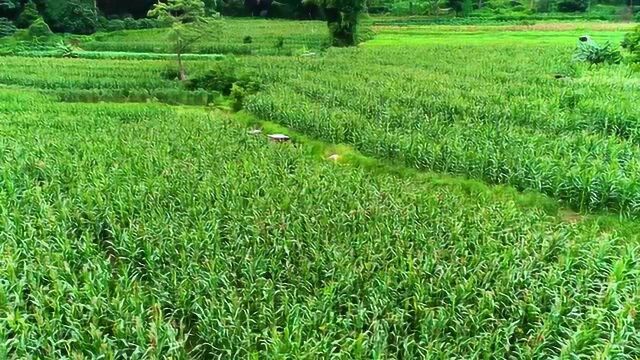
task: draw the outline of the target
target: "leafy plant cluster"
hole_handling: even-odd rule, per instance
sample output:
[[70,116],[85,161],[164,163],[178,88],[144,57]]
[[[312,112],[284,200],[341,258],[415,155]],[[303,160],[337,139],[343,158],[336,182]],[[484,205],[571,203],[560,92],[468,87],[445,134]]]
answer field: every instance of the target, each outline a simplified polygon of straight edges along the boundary
[[587,37],[583,37],[579,43],[572,59],[575,61],[588,63],[593,65],[606,64],[618,64],[622,62],[623,58],[622,54],[618,48],[610,42],[606,42],[602,45],[601,45]]
[[631,55],[631,61],[636,63],[640,63],[640,25],[634,29],[635,30],[626,34],[624,39],[622,43],[622,47],[628,51]]
[[[321,162],[301,146],[276,145],[259,136],[247,135],[247,128],[235,118],[199,109],[149,104],[63,104],[28,90],[1,90],[0,118],[4,145],[0,167],[4,184],[0,204],[4,213],[0,274],[0,340],[8,357],[67,358],[324,358],[424,358],[556,358],[567,354],[587,358],[636,358],[640,356],[636,307],[640,285],[636,247],[625,237],[596,222],[572,224],[559,221],[537,208],[522,209],[512,200],[498,200],[484,187],[466,187]],[[79,72],[88,71],[89,63],[73,61]],[[112,69],[130,66],[120,61],[107,64]],[[142,73],[149,71],[136,62],[135,67]],[[43,63],[62,60],[37,59]]]
[[17,28],[28,28],[39,20],[43,21],[54,31],[81,34],[89,34],[94,33],[97,29],[97,11],[94,0],[30,0],[26,1],[10,0],[0,0],[0,17],[5,16],[9,18]]
[[4,18],[0,18],[0,38],[10,36],[14,34],[17,30],[16,26],[10,21],[8,19]]
[[[593,65],[604,64],[618,64],[622,62],[624,58],[622,52],[610,42],[606,42],[602,46],[587,36],[580,37],[580,42],[574,54],[574,61],[589,63]],[[622,48],[627,50],[629,54],[627,61],[631,63],[640,63],[640,27],[636,27],[634,30],[626,34],[621,44]]]
[[151,18],[146,18],[136,19],[129,17],[122,19],[111,19],[101,16],[98,19],[98,31],[109,32],[127,30],[154,29],[155,28],[164,28],[170,25],[166,22]]

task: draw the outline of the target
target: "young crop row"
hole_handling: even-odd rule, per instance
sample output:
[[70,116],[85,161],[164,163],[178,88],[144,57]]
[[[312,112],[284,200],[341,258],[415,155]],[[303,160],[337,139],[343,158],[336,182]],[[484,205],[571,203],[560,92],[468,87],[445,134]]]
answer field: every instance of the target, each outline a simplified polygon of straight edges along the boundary
[[[299,22],[276,20],[242,20],[228,19],[218,25],[212,26],[211,34],[195,44],[188,52],[200,54],[228,54],[246,55],[250,54],[271,55],[289,55],[303,48],[312,49],[319,49],[328,46],[329,38],[326,23],[318,21]],[[84,40],[81,46],[84,50],[97,51],[106,51],[152,53],[172,53],[172,45],[167,39],[167,29],[148,29],[133,31],[122,31],[95,35]]]
[[20,57],[0,57],[0,67],[8,70],[0,72],[0,84],[47,89],[101,89],[105,90],[114,89],[168,89],[181,87],[179,83],[166,78],[163,74],[170,63],[166,61],[151,61],[141,62],[121,60],[95,61],[96,60],[74,59],[34,58]]
[[610,209],[636,215],[640,214],[640,109],[637,105],[640,87],[637,75],[626,75],[623,67],[604,76],[597,75],[607,69],[590,71],[570,64],[570,49],[548,45],[492,46],[453,45],[416,47],[409,46],[365,47],[360,49],[330,52],[330,56],[319,59],[297,59],[262,70],[262,77],[269,84],[264,91],[249,99],[247,108],[256,115],[332,142],[352,144],[364,152],[378,156],[402,160],[408,164],[420,168],[465,175],[495,183],[508,183],[520,189],[534,189],[561,199],[579,209],[592,210]]
[[509,201],[497,202],[485,196],[445,186],[429,187],[412,180],[324,162],[311,156],[303,146],[269,143],[265,138],[250,135],[228,115],[153,104],[61,104],[27,91],[0,90],[0,233],[0,358],[74,358],[81,357],[136,358],[171,357],[175,358],[322,357],[375,358],[545,358],[571,356],[590,358],[640,358],[640,326],[636,314],[640,285],[637,250],[628,240],[593,224],[563,224],[535,209],[521,210]]
[[[205,105],[212,103],[219,96],[219,92],[200,89],[190,90],[171,78],[172,63],[168,61],[150,60],[140,61],[72,59],[10,57],[0,57],[0,67],[11,70],[0,73],[0,84],[14,87],[39,89],[43,93],[55,96],[60,100],[70,102],[138,102],[157,101],[170,104]],[[193,70],[204,68],[203,63],[195,61],[191,66]]]

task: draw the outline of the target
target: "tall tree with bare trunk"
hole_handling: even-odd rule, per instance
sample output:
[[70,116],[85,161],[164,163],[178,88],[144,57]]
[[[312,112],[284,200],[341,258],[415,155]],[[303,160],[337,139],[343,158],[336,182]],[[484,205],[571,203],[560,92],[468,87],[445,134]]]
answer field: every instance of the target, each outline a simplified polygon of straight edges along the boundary
[[165,2],[160,2],[153,6],[148,15],[171,23],[171,27],[168,34],[168,41],[171,42],[173,51],[176,55],[179,75],[179,79],[183,81],[187,79],[186,69],[184,65],[183,55],[192,49],[193,45],[202,39],[208,36],[216,36],[218,32],[220,23],[219,17],[205,17],[205,3],[201,0],[169,0]]

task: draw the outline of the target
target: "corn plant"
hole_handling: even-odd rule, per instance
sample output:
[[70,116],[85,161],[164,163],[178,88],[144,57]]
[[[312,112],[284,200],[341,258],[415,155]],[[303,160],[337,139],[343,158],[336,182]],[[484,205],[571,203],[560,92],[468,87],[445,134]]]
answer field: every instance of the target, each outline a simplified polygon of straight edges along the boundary
[[560,221],[537,208],[522,209],[511,199],[496,199],[489,190],[473,190],[325,162],[310,155],[303,145],[272,144],[266,138],[246,135],[246,129],[227,114],[155,104],[94,104],[60,103],[33,91],[1,89],[0,153],[0,234],[0,351],[4,358],[327,358],[529,358],[584,357],[639,358],[640,339],[636,313],[640,286],[638,248],[630,239],[593,222],[572,224]]

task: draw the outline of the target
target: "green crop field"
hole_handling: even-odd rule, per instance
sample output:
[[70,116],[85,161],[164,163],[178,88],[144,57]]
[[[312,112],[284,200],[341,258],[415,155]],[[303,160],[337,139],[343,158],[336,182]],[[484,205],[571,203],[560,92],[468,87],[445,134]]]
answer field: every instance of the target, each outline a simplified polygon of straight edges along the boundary
[[[181,82],[175,78],[175,59],[166,43],[166,29],[124,31],[72,37],[75,53],[62,59],[60,50],[19,48],[0,58],[0,359],[42,358],[171,359],[353,358],[360,359],[640,359],[640,124],[640,71],[632,64],[588,66],[571,61],[578,37],[587,33],[598,41],[620,42],[630,25],[579,22],[494,26],[394,26],[369,24],[376,37],[353,48],[327,48],[328,35],[325,23],[231,19],[183,56],[189,80]],[[287,133],[292,141],[279,143],[266,138],[271,133]]]
[[[329,35],[325,23],[318,21],[299,22],[289,21],[245,20],[233,19],[224,22],[223,26],[214,26],[210,35],[198,42],[192,51],[196,53],[212,53],[253,54],[289,54],[293,51],[303,47],[314,49],[326,46],[329,41]],[[82,47],[87,50],[162,53],[171,52],[166,40],[167,29],[152,29],[150,30],[122,31],[93,36],[86,40]],[[278,41],[282,39],[282,47],[277,47]],[[250,36],[250,41],[244,40]]]

